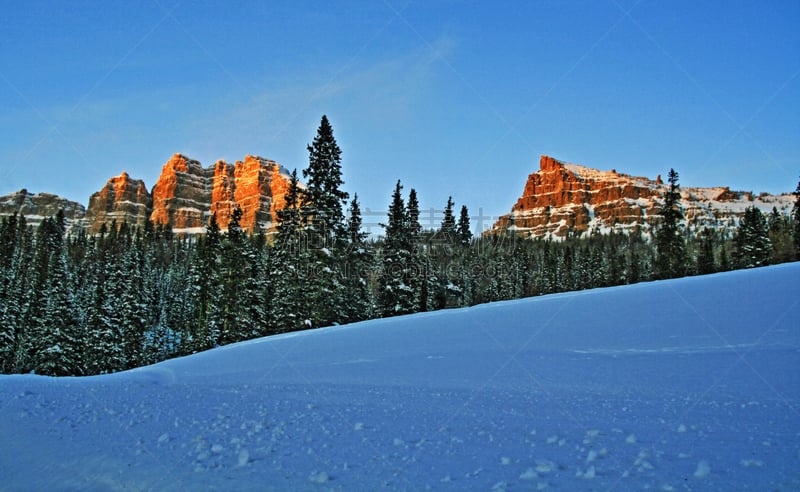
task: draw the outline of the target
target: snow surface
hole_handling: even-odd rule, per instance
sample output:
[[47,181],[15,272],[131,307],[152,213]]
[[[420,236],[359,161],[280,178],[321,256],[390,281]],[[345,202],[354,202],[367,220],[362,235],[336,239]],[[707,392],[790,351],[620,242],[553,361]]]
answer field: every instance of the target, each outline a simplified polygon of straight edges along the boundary
[[0,490],[547,490],[799,490],[800,479],[800,263],[759,269],[534,298],[307,331],[245,342],[119,374],[84,378],[52,378],[30,375],[0,376]]

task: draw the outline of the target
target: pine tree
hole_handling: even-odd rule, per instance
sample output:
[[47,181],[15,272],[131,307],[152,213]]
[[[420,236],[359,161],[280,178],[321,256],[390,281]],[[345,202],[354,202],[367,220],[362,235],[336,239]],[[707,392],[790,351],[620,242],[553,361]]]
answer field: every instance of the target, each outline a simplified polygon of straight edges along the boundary
[[276,244],[293,253],[297,252],[301,247],[302,229],[300,208],[301,192],[296,169],[294,169],[290,177],[290,184],[285,199],[285,206],[277,212],[277,231]]
[[686,272],[687,262],[686,246],[680,223],[683,219],[683,213],[680,206],[680,187],[678,183],[679,174],[671,168],[668,175],[669,188],[665,196],[664,203],[661,209],[662,220],[656,232],[656,248],[657,252],[656,263],[656,273],[659,278],[671,278],[683,276]]
[[760,210],[754,206],[746,207],[744,216],[737,230],[735,241],[736,248],[734,260],[735,265],[739,268],[749,268],[768,265],[770,261],[772,248],[770,243],[767,222]]
[[697,258],[697,272],[702,275],[713,273],[716,271],[716,264],[714,254],[714,240],[711,231],[706,230],[702,236],[701,243],[701,248]]
[[17,236],[18,232],[17,227],[17,214],[15,214],[2,218],[2,223],[0,223],[0,270],[6,269],[10,268],[12,259],[17,245]]
[[108,272],[113,268],[107,258],[107,251],[103,250],[100,244],[96,243],[88,268],[86,290],[88,294],[84,299],[84,328],[86,332],[86,341],[83,352],[83,362],[84,372],[89,375],[100,374],[122,369],[122,358],[120,342],[121,336],[113,319],[111,310],[113,309],[108,298],[111,294],[111,281],[107,281]]
[[306,320],[310,320],[311,314],[309,291],[306,287],[306,271],[309,266],[305,234],[301,221],[300,198],[301,192],[296,170],[291,175],[289,188],[285,200],[285,206],[277,212],[277,234],[268,259],[269,269],[272,275],[273,298],[268,321],[274,334],[301,329],[307,325]]
[[0,323],[5,342],[11,344],[4,347],[2,356],[4,360],[3,372],[25,372],[29,365],[29,347],[32,309],[30,305],[36,301],[36,292],[33,283],[35,279],[34,260],[35,243],[32,229],[28,227],[24,215],[20,215],[17,224],[15,253],[10,266],[10,278],[7,284],[6,301],[3,309],[0,313]]
[[0,373],[9,373],[14,372],[22,319],[21,319],[24,288],[24,282],[27,276],[27,268],[28,248],[25,242],[27,232],[23,215],[18,221],[16,213],[9,217],[4,217],[0,229],[0,286]]
[[408,229],[408,238],[410,242],[410,246],[415,245],[420,239],[422,232],[422,227],[419,221],[420,213],[419,203],[416,190],[412,188],[409,193],[407,204],[406,217],[406,226]]
[[773,207],[768,219],[769,238],[772,245],[772,254],[771,263],[776,264],[795,260],[794,242],[790,228],[790,219],[778,211],[777,207]]
[[460,244],[465,247],[469,245],[472,238],[469,213],[466,205],[461,206],[460,214],[456,230],[459,241]]
[[268,270],[265,236],[257,234],[252,237],[247,246],[246,253],[248,257],[246,279],[240,301],[242,305],[240,333],[244,339],[254,338],[269,335],[268,314],[271,303],[272,295],[271,277]]
[[373,251],[367,240],[368,235],[361,230],[362,218],[357,194],[355,194],[350,204],[347,224],[348,238],[348,246],[346,254],[346,262],[344,272],[344,287],[341,308],[343,312],[342,322],[350,323],[371,318],[374,310],[374,299],[369,285],[373,267]]
[[121,262],[125,283],[118,301],[118,307],[122,340],[122,354],[124,362],[124,369],[130,369],[145,364],[144,350],[147,327],[147,302],[144,278],[144,268],[143,245],[140,240],[133,240],[129,248],[122,256]]
[[799,181],[794,194],[796,198],[794,206],[792,211],[792,215],[794,226],[793,234],[794,238],[795,249],[796,257],[800,259],[800,183]]
[[306,254],[304,271],[306,275],[305,290],[311,302],[306,324],[317,326],[327,326],[341,321],[339,301],[343,296],[344,287],[341,275],[345,260],[344,251],[347,236],[343,210],[349,195],[340,189],[343,184],[341,168],[341,151],[334,137],[332,127],[324,114],[312,145],[308,145],[309,157],[309,167],[302,172],[307,181],[306,187],[301,194],[301,207],[307,242],[309,248]]
[[242,340],[245,336],[240,331],[242,327],[241,312],[243,308],[242,300],[243,288],[247,281],[246,275],[250,273],[247,268],[249,257],[245,236],[240,226],[242,211],[240,207],[235,206],[231,214],[228,229],[223,238],[220,249],[220,291],[217,296],[220,316],[219,325],[219,344],[224,345]]
[[60,254],[55,254],[50,268],[49,282],[45,297],[46,302],[41,323],[37,325],[34,333],[32,370],[39,374],[58,376],[80,375],[82,364],[80,353],[80,333],[73,293],[69,289],[66,255],[63,250]]
[[[392,201],[388,210],[388,222],[383,226],[386,232],[382,252],[382,268],[378,279],[379,291],[377,296],[381,314],[385,316],[391,316],[411,313],[416,311],[417,306],[411,280],[412,249],[414,246],[413,233],[418,227],[418,219],[415,226],[411,226],[411,220],[402,196],[402,186],[399,179],[392,196]],[[416,200],[416,194],[412,193],[411,197]],[[416,213],[418,218],[418,204],[416,204]]]
[[219,294],[221,282],[220,275],[220,264],[219,260],[222,238],[215,214],[210,216],[206,229],[206,234],[198,243],[196,256],[192,264],[190,275],[193,295],[192,304],[195,310],[191,329],[186,341],[186,349],[191,352],[197,352],[213,348],[218,342],[220,317],[219,304],[214,297]]
[[446,241],[451,242],[455,242],[456,232],[456,223],[453,209],[454,203],[451,195],[448,199],[444,212],[444,216],[441,225],[440,232]]
[[343,184],[341,168],[341,151],[334,137],[332,128],[326,116],[323,115],[313,143],[307,147],[309,154],[309,167],[303,171],[303,175],[307,180],[305,189],[302,193],[302,205],[305,223],[313,227],[314,233],[320,241],[319,247],[331,247],[334,239],[338,239],[344,237],[344,220],[343,207],[349,197],[348,193],[341,190]]
[[420,209],[416,190],[412,188],[409,193],[406,210],[406,222],[408,230],[408,237],[410,242],[408,246],[409,255],[405,265],[405,285],[411,290],[413,301],[413,307],[411,312],[424,312],[433,308],[433,299],[436,289],[436,280],[428,253],[428,250],[424,249],[420,243],[422,238],[422,227],[419,221]]

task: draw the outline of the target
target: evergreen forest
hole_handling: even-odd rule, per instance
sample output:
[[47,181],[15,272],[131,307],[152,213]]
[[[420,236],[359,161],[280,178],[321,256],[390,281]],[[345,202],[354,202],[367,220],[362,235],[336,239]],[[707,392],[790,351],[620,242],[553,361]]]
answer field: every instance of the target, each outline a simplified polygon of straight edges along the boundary
[[513,235],[472,236],[468,207],[457,208],[451,196],[444,205],[440,228],[422,229],[418,194],[398,181],[389,195],[383,237],[375,238],[363,232],[359,200],[342,190],[341,153],[329,121],[323,115],[317,134],[308,148],[309,162],[301,177],[293,172],[285,208],[279,212],[274,230],[246,234],[239,225],[241,210],[234,210],[228,229],[221,231],[212,215],[204,235],[174,237],[169,229],[112,224],[96,235],[67,232],[63,213],[43,220],[36,228],[27,226],[24,216],[6,216],[0,223],[0,372],[69,376],[116,372],[257,337],[378,318],[561,292],[610,286],[794,261],[800,258],[800,183],[791,215],[748,208],[736,230],[726,233],[709,229],[692,235],[683,228],[678,172],[671,170],[660,223],[651,236],[616,233],[556,241],[521,239]]

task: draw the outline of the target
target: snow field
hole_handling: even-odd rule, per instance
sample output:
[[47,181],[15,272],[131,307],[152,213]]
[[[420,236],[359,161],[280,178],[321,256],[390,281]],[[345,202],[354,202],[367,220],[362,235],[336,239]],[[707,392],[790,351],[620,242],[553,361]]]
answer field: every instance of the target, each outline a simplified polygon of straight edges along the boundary
[[112,376],[56,379],[29,375],[0,377],[0,473],[3,490],[109,490],[113,489],[214,490],[796,490],[800,485],[800,312],[798,283],[800,263],[741,272],[560,295],[320,329],[242,343]]

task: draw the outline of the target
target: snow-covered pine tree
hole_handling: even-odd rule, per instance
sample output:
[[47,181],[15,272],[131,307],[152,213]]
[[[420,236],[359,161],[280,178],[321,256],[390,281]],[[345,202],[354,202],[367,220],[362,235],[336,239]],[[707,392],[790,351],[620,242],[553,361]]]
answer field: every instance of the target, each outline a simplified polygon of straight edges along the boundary
[[296,170],[291,175],[289,188],[286,195],[284,208],[277,212],[277,233],[269,255],[268,263],[272,278],[272,295],[269,318],[272,334],[302,329],[307,326],[306,320],[311,319],[310,293],[306,283],[306,271],[308,267],[308,252],[301,214],[301,191]]
[[332,126],[324,114],[316,135],[311,145],[307,147],[309,154],[309,166],[302,172],[307,181],[305,189],[301,190],[301,209],[308,249],[306,253],[308,265],[305,269],[307,279],[305,288],[311,300],[309,320],[314,326],[327,326],[340,321],[340,299],[344,296],[342,274],[347,237],[343,210],[349,197],[348,193],[342,190],[341,151],[334,137]]
[[331,247],[334,240],[343,238],[345,234],[344,227],[345,223],[343,209],[349,196],[347,192],[340,190],[343,184],[341,168],[341,151],[334,137],[332,127],[324,114],[316,135],[311,145],[307,147],[309,154],[309,167],[303,170],[303,175],[306,180],[306,187],[300,195],[304,223],[308,226],[313,225],[313,232],[317,237],[313,240],[320,240],[320,247]]
[[246,244],[247,269],[246,267],[245,278],[241,299],[242,308],[240,321],[241,325],[239,330],[244,340],[269,335],[268,313],[272,295],[271,277],[267,268],[267,259],[265,237],[261,232],[250,237]]
[[714,252],[714,244],[713,233],[709,230],[705,230],[702,235],[700,246],[700,250],[697,257],[697,272],[702,275],[713,273],[716,271],[716,264]]
[[177,355],[187,355],[196,350],[193,343],[198,323],[196,316],[199,310],[196,304],[199,298],[198,291],[199,287],[196,283],[197,266],[198,243],[181,241],[175,248],[173,258],[163,275],[163,280],[159,294],[162,300],[159,314],[159,323],[154,325],[148,353],[152,360],[161,360]]
[[739,268],[749,268],[768,265],[770,261],[772,248],[769,237],[767,222],[760,210],[754,206],[746,207],[744,216],[738,227],[735,239],[736,251],[735,249],[734,263]]
[[800,183],[799,181],[794,194],[796,198],[794,206],[792,211],[793,227],[793,236],[795,248],[796,258],[800,259]]
[[686,247],[681,224],[684,217],[680,204],[680,186],[678,182],[679,176],[675,169],[670,169],[668,176],[669,187],[666,193],[661,211],[662,218],[655,235],[657,256],[656,257],[656,274],[658,278],[673,278],[682,276],[686,273],[687,263]]
[[134,239],[127,250],[122,255],[121,264],[125,282],[118,303],[119,318],[121,325],[120,329],[122,337],[121,342],[125,369],[139,367],[145,363],[144,353],[145,339],[145,334],[147,330],[147,301],[144,278],[144,258],[142,240]]
[[437,279],[430,256],[430,250],[424,247],[422,243],[423,236],[422,227],[419,221],[420,213],[420,208],[416,190],[412,188],[409,193],[406,209],[406,221],[409,234],[409,258],[406,264],[406,285],[411,289],[414,307],[413,312],[425,312],[434,308],[434,297],[437,290]]
[[466,205],[462,205],[458,222],[456,229],[456,233],[460,244],[465,247],[469,246],[472,239],[470,220],[468,209]]
[[768,219],[769,238],[772,245],[772,254],[771,263],[775,264],[794,261],[795,257],[794,244],[793,236],[791,230],[791,221],[790,217],[783,214],[778,211],[777,207],[773,207]]
[[453,243],[456,239],[456,222],[454,214],[454,203],[451,196],[449,196],[444,210],[442,224],[441,222],[440,233],[446,241]]
[[29,245],[24,241],[27,234],[23,215],[21,222],[15,215],[3,218],[0,228],[0,271],[0,373],[10,373],[14,371],[20,333],[24,283],[27,278],[27,267],[29,263]]
[[29,349],[28,345],[31,322],[31,304],[35,301],[36,297],[34,288],[35,274],[33,266],[35,243],[32,229],[28,227],[25,217],[21,215],[17,222],[17,244],[11,266],[11,280],[8,285],[7,300],[0,322],[4,326],[3,330],[10,334],[12,346],[6,348],[6,365],[2,371],[11,373],[24,372],[29,365]]
[[41,312],[41,316],[34,325],[31,335],[31,364],[30,369],[38,374],[57,376],[80,375],[82,366],[80,341],[83,335],[79,332],[79,322],[76,316],[77,311],[74,301],[74,295],[69,288],[70,284],[67,267],[66,250],[53,252],[48,270],[48,278],[44,298],[45,303]]
[[370,286],[373,272],[374,254],[372,247],[368,242],[368,234],[362,231],[362,217],[357,193],[355,194],[348,209],[347,234],[348,245],[347,245],[343,275],[344,288],[340,306],[343,323],[350,323],[372,318],[375,304]]
[[227,230],[222,239],[219,258],[220,273],[220,281],[219,290],[214,297],[218,306],[217,311],[219,318],[219,337],[217,342],[220,346],[242,340],[245,336],[239,331],[242,329],[243,291],[247,281],[246,276],[250,273],[248,268],[251,257],[245,235],[240,226],[242,211],[240,207],[235,206],[231,214]]
[[[398,179],[389,207],[387,224],[383,225],[385,231],[381,259],[381,269],[378,279],[378,302],[380,313],[385,317],[411,313],[417,310],[418,305],[415,301],[415,294],[410,276],[410,270],[413,260],[414,237],[418,237],[418,203],[416,210],[415,225],[412,226],[408,211],[402,197],[402,185]],[[416,194],[412,193],[411,197],[415,198]]]
[[198,352],[212,348],[218,344],[220,317],[220,305],[217,301],[221,283],[220,274],[220,263],[219,259],[222,239],[216,216],[212,214],[207,225],[205,236],[198,241],[197,248],[197,253],[193,261],[190,275],[192,288],[194,293],[192,302],[195,312],[189,336],[185,342],[190,352]]

